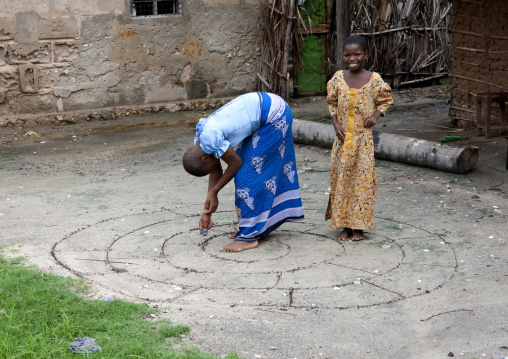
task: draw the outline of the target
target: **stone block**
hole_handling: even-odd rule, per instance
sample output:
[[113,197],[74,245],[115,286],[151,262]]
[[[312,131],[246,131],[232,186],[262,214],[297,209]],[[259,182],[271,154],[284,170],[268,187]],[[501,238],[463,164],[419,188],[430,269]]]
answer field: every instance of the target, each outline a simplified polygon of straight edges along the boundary
[[4,90],[19,90],[19,75],[16,67],[8,66],[4,66],[6,67],[0,67],[0,88]]
[[25,94],[18,96],[18,114],[27,114],[49,112],[56,112],[57,109],[56,104],[56,99],[51,95]]
[[13,39],[15,38],[16,30],[16,21],[14,16],[10,17],[0,17],[0,39],[7,40]]
[[6,64],[6,45],[0,44],[0,66],[2,66]]
[[40,63],[47,63],[51,62],[51,43],[35,43],[33,44],[10,44],[8,48],[7,55],[7,62],[11,64],[17,64]]
[[71,62],[79,57],[79,43],[76,41],[68,41],[64,42],[56,42],[54,46],[54,61],[59,63],[64,62]]
[[125,9],[127,3],[123,0],[102,0],[98,2],[98,7],[101,13],[102,12],[123,12]]
[[189,99],[198,99],[207,97],[208,93],[208,89],[207,82],[203,80],[192,80],[186,87],[187,91],[187,95]]
[[97,108],[111,107],[115,105],[114,94],[109,93],[106,88],[93,88],[72,93],[72,95],[66,98],[64,97],[60,103],[59,106],[67,111],[71,111],[84,110],[88,111],[92,108],[99,109]]
[[25,11],[28,9],[35,11],[41,14],[57,13],[58,14],[75,14],[90,15],[103,13],[102,8],[112,8],[113,5],[107,5],[112,3],[116,3],[118,7],[125,8],[124,0],[88,0],[84,1],[68,0],[13,0],[7,5],[3,6],[3,3],[8,1],[0,1],[0,11],[7,13],[16,13]]
[[27,93],[35,93],[39,91],[39,83],[38,70],[36,66],[32,65],[21,65],[18,67],[19,71],[21,91]]
[[[144,103],[163,103],[172,102],[176,100],[180,100],[187,97],[185,87],[171,84],[168,84],[160,86],[156,85],[148,86],[144,89]],[[140,101],[135,98],[135,91],[132,97],[128,100],[133,101]]]
[[208,6],[215,7],[221,5],[239,5],[239,1],[237,0],[205,0],[204,3],[204,4]]
[[[54,1],[45,1],[23,0],[17,0],[13,1],[9,1],[8,5],[6,4],[3,12],[7,13],[14,14],[27,11],[27,9],[40,13],[45,13],[51,10],[53,6]],[[4,2],[7,3],[7,1]]]
[[59,85],[62,78],[66,78],[69,71],[66,67],[45,67],[45,64],[38,67],[39,79],[39,88],[41,89],[45,88],[46,89],[51,89]]
[[23,44],[34,43],[39,40],[39,24],[40,16],[37,12],[33,11],[26,12],[22,12],[16,13],[17,31],[17,42]]
[[39,39],[49,39],[72,38],[79,38],[79,26],[77,17],[73,16],[68,17],[48,18],[41,18],[39,26]]

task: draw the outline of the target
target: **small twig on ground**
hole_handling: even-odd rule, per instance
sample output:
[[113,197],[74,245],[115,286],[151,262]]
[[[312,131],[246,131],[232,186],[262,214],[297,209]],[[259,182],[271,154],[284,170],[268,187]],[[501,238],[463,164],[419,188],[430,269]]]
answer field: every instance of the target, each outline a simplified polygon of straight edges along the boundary
[[150,308],[147,304],[148,308],[144,316],[145,317],[147,317],[149,312],[151,308]]
[[95,259],[85,259],[87,258],[82,259],[78,258],[77,260],[92,261],[102,262],[109,263],[130,264],[128,265],[135,264],[137,263],[122,262],[118,261],[103,260]]
[[255,309],[257,310],[269,312],[281,314],[291,315],[295,316],[295,314],[291,313],[281,312],[277,311],[269,310],[258,308]]
[[504,184],[504,181],[499,184],[487,189],[488,190],[500,190],[496,188]]
[[491,140],[482,141],[474,142],[467,142],[466,145],[474,144],[478,144],[487,143],[495,141],[495,139]]
[[448,131],[458,132],[462,132],[466,131],[465,129],[461,128],[454,128],[443,126],[428,124],[431,126],[440,128],[445,129]]
[[458,310],[453,310],[440,313],[436,314],[431,316],[426,319],[421,319],[421,321],[426,321],[430,319],[439,315],[462,311],[473,312],[473,310],[469,309],[456,309]]
[[432,130],[416,129],[398,129],[396,130],[403,131],[413,131],[430,132],[445,132],[443,131],[436,130]]
[[63,337],[56,346],[53,347],[55,348],[57,347],[60,346],[61,342],[62,343],[64,339]]
[[304,169],[305,172],[330,172],[330,170],[328,169],[322,169],[324,170],[318,169],[314,169],[310,168],[312,169]]

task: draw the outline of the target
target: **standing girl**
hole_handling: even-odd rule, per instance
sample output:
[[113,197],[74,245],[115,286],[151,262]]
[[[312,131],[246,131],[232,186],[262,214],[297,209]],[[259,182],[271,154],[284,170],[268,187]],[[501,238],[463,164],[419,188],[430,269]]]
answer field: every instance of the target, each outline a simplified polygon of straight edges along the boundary
[[327,101],[332,118],[332,122],[336,135],[331,156],[331,184],[329,200],[325,220],[331,219],[331,227],[335,229],[343,228],[337,239],[346,240],[350,237],[355,241],[364,239],[364,230],[374,228],[374,215],[377,185],[376,180],[374,153],[374,143],[372,135],[372,128],[376,123],[379,117],[383,115],[393,101],[390,86],[384,82],[379,74],[365,70],[364,65],[368,55],[368,48],[365,38],[353,34],[344,41],[343,56],[344,63],[348,70],[336,72],[327,85]]

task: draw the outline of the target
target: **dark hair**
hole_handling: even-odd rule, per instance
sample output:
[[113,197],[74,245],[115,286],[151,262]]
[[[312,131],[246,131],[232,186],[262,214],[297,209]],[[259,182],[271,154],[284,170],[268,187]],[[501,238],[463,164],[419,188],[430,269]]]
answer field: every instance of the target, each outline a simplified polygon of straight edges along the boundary
[[343,46],[344,48],[348,45],[355,44],[360,46],[365,52],[368,51],[368,45],[364,37],[357,35],[352,35],[345,39]]
[[190,147],[185,153],[183,157],[183,166],[186,172],[194,176],[201,177],[208,175],[210,171],[209,167],[200,160],[203,154],[197,151],[195,147]]

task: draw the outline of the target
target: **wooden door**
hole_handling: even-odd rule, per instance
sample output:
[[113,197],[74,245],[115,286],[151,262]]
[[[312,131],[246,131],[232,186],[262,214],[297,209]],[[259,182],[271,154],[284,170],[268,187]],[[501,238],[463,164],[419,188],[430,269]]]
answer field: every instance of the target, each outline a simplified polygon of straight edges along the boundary
[[[331,56],[331,25],[332,21],[331,12],[331,0],[305,0],[303,4],[299,8],[304,24],[297,29],[298,41],[301,61],[296,63],[293,61],[294,96],[305,96],[326,94],[326,85],[327,81],[331,76],[331,68],[329,60]],[[293,56],[294,60],[299,56]]]

